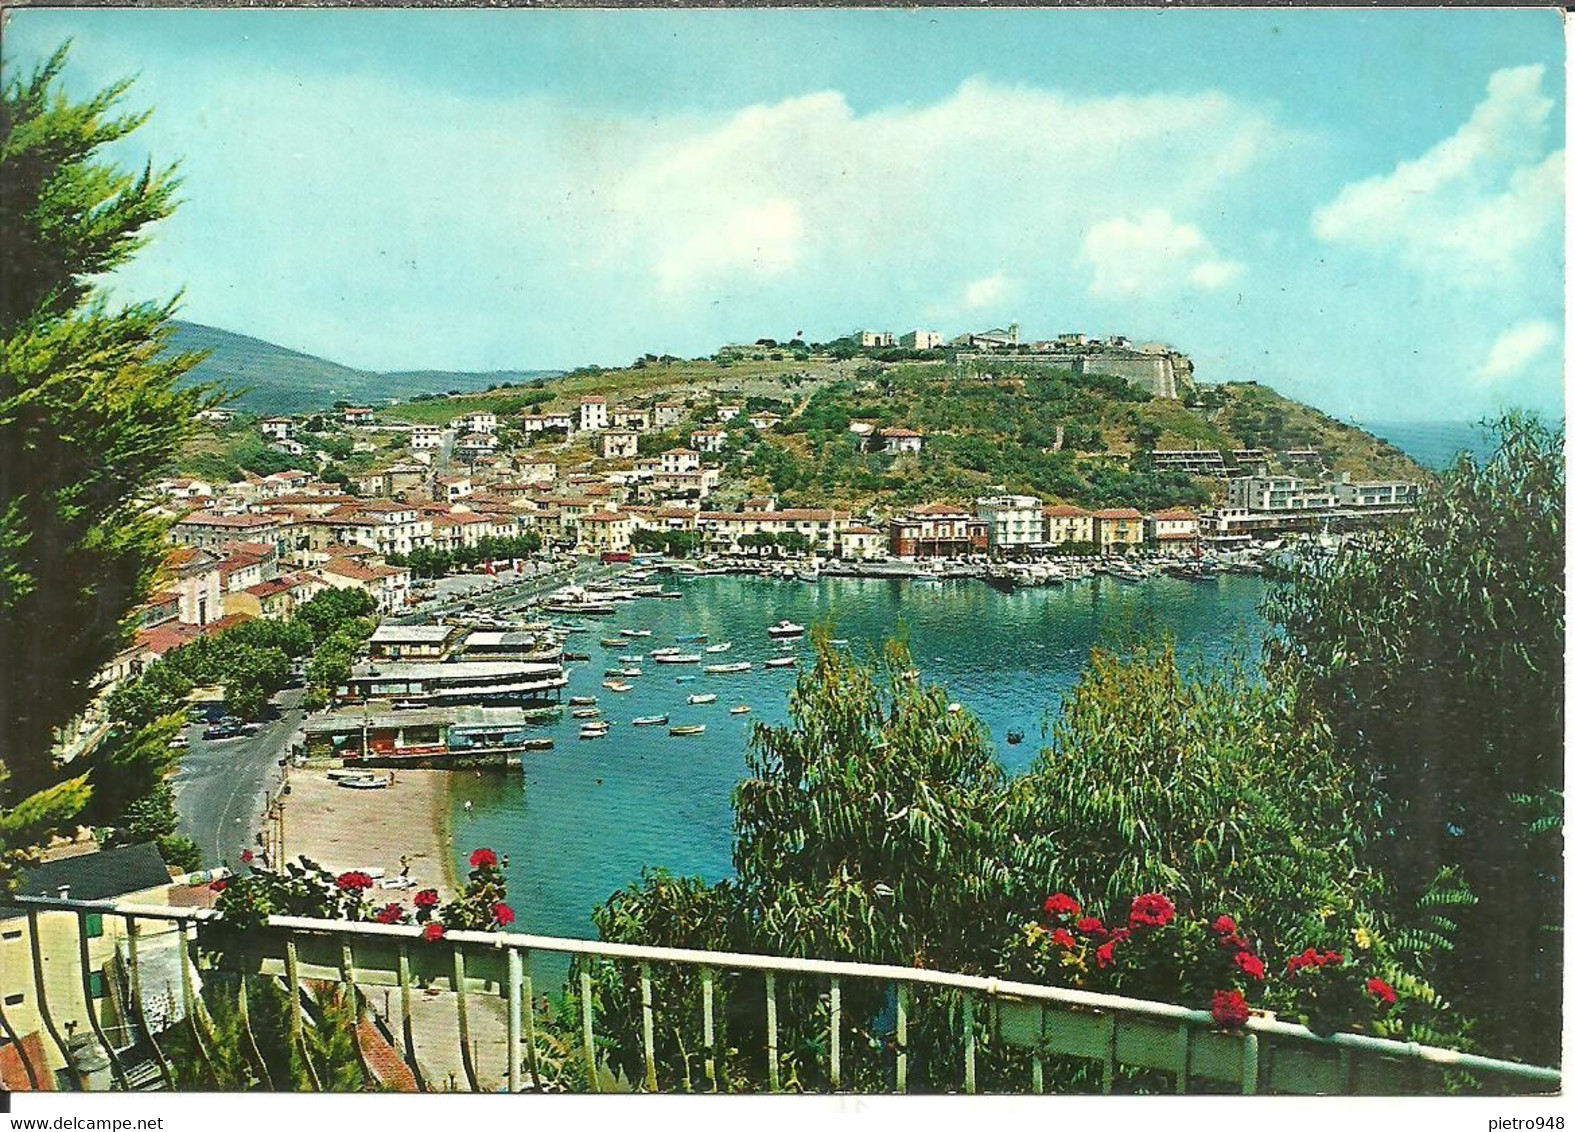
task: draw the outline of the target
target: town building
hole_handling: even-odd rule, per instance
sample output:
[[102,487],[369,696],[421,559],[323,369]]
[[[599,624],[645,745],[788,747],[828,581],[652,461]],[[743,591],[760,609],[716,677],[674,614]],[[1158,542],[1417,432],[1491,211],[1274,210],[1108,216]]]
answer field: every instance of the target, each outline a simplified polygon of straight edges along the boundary
[[1193,475],[1223,478],[1228,474],[1224,455],[1220,450],[1199,450],[1157,449],[1152,453],[1153,467],[1160,471],[1178,471]]
[[989,551],[1013,553],[1044,542],[1044,525],[1042,501],[1035,496],[1003,495],[976,499],[976,512],[986,525]]
[[895,340],[891,332],[881,332],[865,330],[859,332],[856,336],[856,341],[861,348],[886,348],[895,345]]
[[343,423],[348,426],[359,427],[371,425],[374,420],[374,409],[367,407],[346,407],[343,411]]
[[779,414],[768,411],[762,411],[751,414],[748,418],[749,423],[757,430],[765,431],[773,428],[781,422],[782,418]]
[[433,450],[442,448],[444,431],[440,426],[419,424],[412,427],[409,442],[409,448],[420,450]]
[[884,452],[891,453],[919,453],[922,449],[924,440],[921,433],[904,428],[887,428],[879,431],[878,435]]
[[194,415],[194,419],[202,422],[221,425],[232,423],[237,415],[236,410],[225,408],[216,407],[200,410]]
[[691,447],[703,453],[719,453],[723,450],[728,436],[724,431],[717,429],[700,429],[691,432],[689,439]]
[[582,431],[599,431],[607,428],[609,424],[607,403],[604,397],[592,396],[582,398],[579,408],[578,428]]
[[1404,508],[1415,507],[1419,498],[1419,485],[1409,481],[1352,481],[1348,473],[1342,473],[1341,478],[1330,486],[1338,506],[1353,508],[1379,507]]
[[288,439],[294,434],[295,426],[294,421],[287,417],[271,417],[262,420],[259,424],[260,432],[265,436],[275,440],[283,440]]
[[715,412],[716,419],[721,422],[727,422],[739,416],[743,412],[742,407],[736,404],[719,405]]
[[894,519],[890,525],[889,542],[890,552],[894,557],[915,558],[960,557],[988,552],[989,536],[987,524],[960,506],[944,503],[933,503],[912,508],[906,517]]
[[849,513],[825,509],[783,509],[739,512],[700,512],[696,518],[696,529],[701,531],[708,545],[714,549],[737,550],[744,535],[758,533],[778,534],[797,533],[808,539],[812,552],[832,557],[841,551],[841,534],[853,525]]
[[269,620],[282,620],[292,616],[297,608],[327,586],[321,580],[305,574],[285,574],[247,587],[241,591],[227,594],[224,600],[226,616],[241,616]]
[[490,453],[496,449],[498,444],[498,438],[495,433],[473,432],[465,434],[458,439],[455,446],[455,451],[463,457],[474,457]]
[[651,422],[651,414],[647,409],[630,406],[624,406],[614,411],[612,415],[612,423],[615,428],[637,431],[643,431],[649,429]]
[[1328,510],[1337,505],[1334,493],[1326,488],[1289,476],[1254,475],[1231,478],[1227,482],[1227,502],[1229,506],[1257,512]]
[[407,555],[417,548],[431,545],[432,527],[430,519],[422,517],[413,505],[391,501],[369,500],[337,509],[314,521],[327,528],[333,541],[344,544],[365,547],[384,557],[392,554]]
[[1094,542],[1102,553],[1123,553],[1129,549],[1141,546],[1144,540],[1144,523],[1142,514],[1133,508],[1110,508],[1093,512]]
[[1070,543],[1093,544],[1095,540],[1093,514],[1087,510],[1071,505],[1062,504],[1043,508],[1043,541],[1054,546]]
[[880,557],[882,550],[880,531],[865,525],[854,525],[846,528],[840,533],[838,556],[847,561],[862,561]]
[[1145,539],[1161,552],[1187,550],[1196,545],[1200,536],[1199,517],[1192,511],[1182,508],[1172,508],[1153,513],[1145,521]]
[[660,471],[665,474],[676,474],[692,472],[699,469],[701,462],[700,453],[692,449],[679,448],[667,450],[660,454]]
[[938,331],[915,330],[902,335],[899,341],[900,345],[908,349],[921,350],[930,350],[941,349],[945,344],[944,336]]
[[601,554],[610,553],[626,553],[631,549],[634,520],[628,513],[613,511],[594,511],[580,516],[577,522],[578,544],[577,549],[583,553]]
[[368,654],[372,660],[426,660],[439,661],[448,656],[463,634],[461,627],[446,624],[400,625],[385,623],[376,628],[369,639]]
[[679,403],[666,402],[655,405],[652,411],[653,426],[658,429],[667,429],[678,423],[686,411],[684,406]]
[[276,516],[261,514],[222,514],[206,511],[198,511],[184,517],[171,527],[169,539],[177,545],[191,547],[212,547],[222,543],[234,541],[259,541],[278,542],[275,536],[281,524]]
[[601,437],[601,457],[606,459],[632,458],[638,454],[639,433],[633,429],[615,428],[604,431]]
[[461,433],[476,433],[491,434],[496,432],[498,427],[496,415],[492,412],[484,411],[476,411],[459,418],[456,424],[457,431]]
[[398,612],[409,600],[410,576],[408,568],[383,565],[371,565],[345,558],[331,558],[313,572],[328,586],[339,589],[355,589],[366,593],[373,598],[379,611],[386,613]]

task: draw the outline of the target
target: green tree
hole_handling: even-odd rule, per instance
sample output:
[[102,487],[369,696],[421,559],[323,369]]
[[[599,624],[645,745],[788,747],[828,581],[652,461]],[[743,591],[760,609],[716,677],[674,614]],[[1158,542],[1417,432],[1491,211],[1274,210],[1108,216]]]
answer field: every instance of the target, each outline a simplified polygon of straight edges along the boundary
[[1293,568],[1266,608],[1283,633],[1271,641],[1271,661],[1285,679],[1305,686],[1352,765],[1363,770],[1383,805],[1372,824],[1399,883],[1419,888],[1445,866],[1458,866],[1480,902],[1463,920],[1461,942],[1449,959],[1446,983],[1481,1020],[1480,1038],[1489,1048],[1541,1061],[1556,1060],[1559,1051],[1563,881],[1562,855],[1564,696],[1564,473],[1562,433],[1525,416],[1498,421],[1496,451],[1482,463],[1463,456],[1424,499],[1413,524],[1353,542],[1333,558],[1306,558]]
[[[59,80],[67,56],[64,47],[27,76],[7,75],[0,96],[0,379],[0,656],[0,760],[12,776],[4,802],[38,818],[47,809],[55,822],[68,818],[66,799],[83,799],[80,778],[31,803],[22,797],[50,783],[52,732],[89,706],[97,673],[128,642],[129,612],[148,596],[164,552],[164,523],[142,512],[137,495],[174,456],[192,427],[193,413],[213,400],[206,391],[176,389],[176,380],[200,360],[196,354],[167,354],[171,305],[140,304],[113,310],[94,281],[127,261],[145,239],[144,228],[173,211],[173,170],[122,171],[105,154],[144,122],[146,115],[116,113],[129,84],[120,82],[80,102],[65,96]],[[6,821],[8,843],[18,829]]]

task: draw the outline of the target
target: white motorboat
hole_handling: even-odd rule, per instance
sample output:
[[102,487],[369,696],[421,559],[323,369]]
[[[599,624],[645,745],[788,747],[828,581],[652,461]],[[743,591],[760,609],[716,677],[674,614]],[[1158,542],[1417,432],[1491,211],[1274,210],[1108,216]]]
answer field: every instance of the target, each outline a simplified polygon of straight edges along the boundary
[[697,654],[672,653],[660,656],[652,655],[655,662],[661,664],[698,664],[701,660],[701,656]]
[[783,620],[767,629],[767,635],[774,640],[789,640],[802,637],[806,631],[804,626],[796,624],[788,620]]
[[749,671],[752,667],[751,662],[737,662],[729,664],[708,665],[702,670],[708,674],[731,674]]
[[769,668],[782,668],[794,666],[797,662],[796,657],[789,656],[773,658],[765,662],[765,666]]
[[698,693],[687,696],[687,702],[692,705],[707,704],[715,702],[718,698],[715,693]]
[[732,641],[718,644],[706,646],[704,652],[714,654],[728,652],[732,647]]

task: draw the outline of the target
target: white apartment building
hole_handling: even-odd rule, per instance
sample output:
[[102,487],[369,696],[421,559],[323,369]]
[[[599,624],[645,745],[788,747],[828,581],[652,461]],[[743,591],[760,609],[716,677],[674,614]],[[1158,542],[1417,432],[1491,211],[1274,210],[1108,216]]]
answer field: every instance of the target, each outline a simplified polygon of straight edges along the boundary
[[557,429],[568,431],[573,428],[575,417],[567,412],[552,412],[543,414],[525,414],[520,419],[520,427],[525,433],[541,432]]
[[495,433],[497,429],[497,419],[495,414],[490,412],[474,412],[460,419],[458,423],[459,432],[484,433]]
[[829,556],[840,553],[843,534],[853,525],[851,514],[827,509],[784,509],[735,512],[700,512],[695,522],[709,545],[722,549],[735,548],[743,535],[762,532],[775,534],[796,533],[806,536],[815,552]]
[[986,524],[989,549],[993,550],[1006,550],[1044,543],[1044,521],[1042,500],[1033,496],[1003,495],[976,499],[976,514]]
[[1227,483],[1227,501],[1229,506],[1255,512],[1328,509],[1335,506],[1335,495],[1325,488],[1288,476],[1255,475],[1232,478]]
[[292,436],[295,428],[294,422],[288,417],[273,417],[262,420],[259,425],[260,430],[263,435],[276,440],[286,440]]
[[1339,506],[1360,508],[1371,507],[1412,507],[1418,502],[1419,490],[1417,483],[1406,481],[1351,481],[1348,474],[1342,474],[1341,480],[1331,485],[1334,497]]
[[634,457],[638,452],[639,433],[631,429],[619,429],[608,429],[601,435],[601,456],[605,459],[627,458]]
[[915,330],[901,336],[899,342],[903,347],[918,350],[940,349],[945,343],[944,335],[937,331]]
[[895,344],[894,336],[889,332],[880,332],[865,330],[858,333],[858,344],[864,348],[877,348],[890,347]]
[[724,431],[716,429],[702,429],[691,432],[690,437],[691,446],[701,452],[710,453],[718,453],[723,450],[727,437]]
[[368,502],[344,507],[328,514],[320,521],[329,527],[333,540],[349,545],[365,546],[384,556],[393,553],[408,555],[413,549],[432,545],[432,521],[421,517],[414,507],[394,502]]
[[700,453],[694,450],[685,448],[669,449],[659,455],[660,470],[667,474],[691,472],[697,470],[700,466]]
[[729,421],[739,416],[742,412],[742,407],[738,405],[722,405],[717,407],[716,412],[716,416],[718,420],[724,422]]
[[442,447],[443,429],[434,425],[414,425],[411,431],[409,448],[420,450],[438,449]]
[[606,429],[609,425],[608,408],[604,397],[584,397],[579,407],[579,429],[583,431],[597,431]]
[[665,429],[677,423],[682,417],[685,411],[684,406],[678,403],[662,403],[655,405],[652,411],[653,428]]

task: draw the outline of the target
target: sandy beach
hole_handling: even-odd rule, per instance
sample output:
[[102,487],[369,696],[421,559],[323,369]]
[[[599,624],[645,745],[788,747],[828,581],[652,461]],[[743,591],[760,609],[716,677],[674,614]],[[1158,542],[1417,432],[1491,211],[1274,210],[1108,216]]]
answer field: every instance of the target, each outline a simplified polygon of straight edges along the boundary
[[[402,855],[408,857],[414,889],[388,890],[388,900],[408,904],[414,891],[435,886],[446,901],[458,890],[450,843],[449,770],[398,770],[390,787],[377,790],[346,789],[327,779],[323,768],[291,769],[289,776],[290,793],[285,799],[285,851],[287,858],[306,857],[336,873],[353,869],[382,869],[388,878],[400,876]],[[374,894],[381,903],[384,891],[380,888]]]

